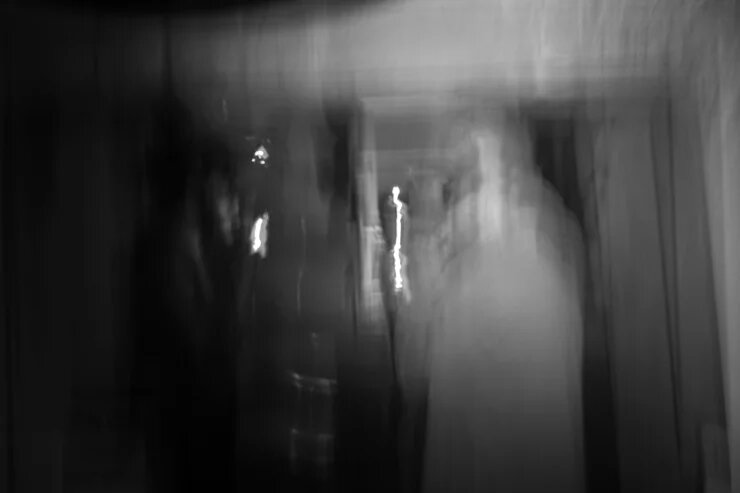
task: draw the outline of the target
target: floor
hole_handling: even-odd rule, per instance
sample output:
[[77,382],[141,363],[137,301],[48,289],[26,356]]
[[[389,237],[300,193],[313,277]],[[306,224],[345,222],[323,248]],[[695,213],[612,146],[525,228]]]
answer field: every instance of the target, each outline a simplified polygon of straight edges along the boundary
[[[237,452],[240,464],[239,489],[247,491],[257,482],[270,486],[270,490],[289,492],[397,492],[390,411],[390,375],[377,363],[386,357],[383,339],[372,338],[359,345],[353,344],[349,337],[336,340],[336,352],[346,356],[336,361],[337,389],[334,411],[334,423],[336,438],[335,461],[326,478],[320,479],[307,474],[291,473],[288,440],[294,411],[290,406],[290,391],[277,375],[263,375],[250,395],[258,405],[247,405],[243,400],[242,433]],[[88,414],[71,420],[66,438],[64,464],[64,491],[74,493],[101,492],[143,492],[146,478],[143,441],[111,420],[98,419]]]

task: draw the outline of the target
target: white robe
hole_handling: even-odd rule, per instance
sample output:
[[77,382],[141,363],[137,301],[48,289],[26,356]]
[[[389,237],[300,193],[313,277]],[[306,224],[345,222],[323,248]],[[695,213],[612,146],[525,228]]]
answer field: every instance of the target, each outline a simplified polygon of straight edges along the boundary
[[580,376],[582,323],[575,271],[563,263],[557,243],[535,241],[534,224],[507,235],[505,241],[471,245],[445,267],[431,345],[429,406],[423,488],[425,492],[579,493],[584,490],[583,443]]

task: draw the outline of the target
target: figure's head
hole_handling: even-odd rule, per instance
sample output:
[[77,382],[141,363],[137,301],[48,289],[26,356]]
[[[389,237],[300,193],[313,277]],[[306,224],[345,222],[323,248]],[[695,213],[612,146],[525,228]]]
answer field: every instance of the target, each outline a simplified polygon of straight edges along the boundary
[[465,225],[464,229],[478,228],[482,234],[486,228],[500,229],[505,215],[519,200],[519,190],[532,170],[532,161],[529,129],[515,113],[504,110],[495,111],[475,111],[466,115],[457,122],[452,133],[453,157],[462,163],[456,167],[459,171],[453,188],[456,222]]
[[495,110],[476,110],[462,115],[452,126],[447,146],[450,151],[451,166],[458,178],[456,181],[460,184],[458,195],[479,191],[484,188],[496,191],[501,198],[507,198],[519,179],[532,171],[532,155],[531,138],[528,126],[513,111],[501,109]]
[[483,185],[488,184],[502,185],[507,190],[518,175],[531,169],[532,159],[531,137],[528,127],[514,111],[502,110],[498,112],[478,112],[473,115],[470,130],[470,134],[477,151],[477,165]]

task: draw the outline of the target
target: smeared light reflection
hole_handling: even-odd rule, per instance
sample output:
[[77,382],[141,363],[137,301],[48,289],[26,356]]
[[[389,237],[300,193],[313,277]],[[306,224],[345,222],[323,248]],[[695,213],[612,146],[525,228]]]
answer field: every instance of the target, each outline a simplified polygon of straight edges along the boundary
[[252,227],[250,235],[251,247],[251,254],[259,254],[262,258],[266,257],[267,252],[266,248],[267,244],[267,231],[269,219],[269,213],[265,213],[256,219]]
[[399,186],[394,186],[392,190],[392,199],[396,209],[396,232],[395,243],[393,249],[394,271],[394,287],[397,292],[403,289],[403,279],[401,253],[402,222],[403,212],[403,203],[399,200],[400,190]]
[[258,163],[263,166],[267,166],[267,161],[269,158],[269,154],[267,150],[264,145],[260,145],[258,149],[255,151],[251,160],[252,163]]

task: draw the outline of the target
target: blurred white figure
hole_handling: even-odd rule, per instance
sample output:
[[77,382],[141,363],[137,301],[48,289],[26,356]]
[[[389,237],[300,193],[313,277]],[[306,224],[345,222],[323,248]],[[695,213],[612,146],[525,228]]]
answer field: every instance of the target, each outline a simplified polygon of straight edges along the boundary
[[577,259],[578,253],[570,253],[577,241],[574,225],[555,195],[540,182],[530,164],[531,144],[521,125],[500,119],[470,126],[467,139],[477,159],[472,181],[478,185],[453,207],[454,229],[463,236],[441,277],[430,352],[429,403],[423,490],[427,492],[577,493],[585,490],[581,401],[581,320]]

